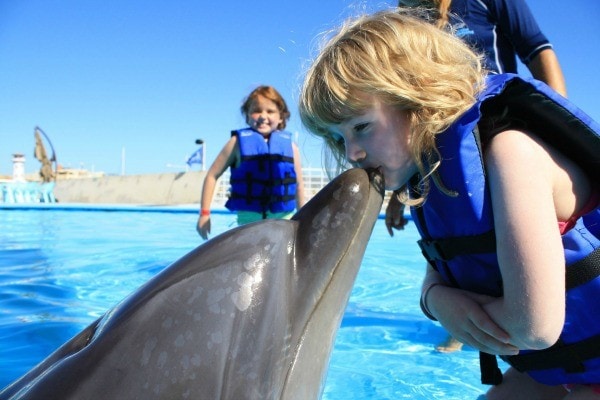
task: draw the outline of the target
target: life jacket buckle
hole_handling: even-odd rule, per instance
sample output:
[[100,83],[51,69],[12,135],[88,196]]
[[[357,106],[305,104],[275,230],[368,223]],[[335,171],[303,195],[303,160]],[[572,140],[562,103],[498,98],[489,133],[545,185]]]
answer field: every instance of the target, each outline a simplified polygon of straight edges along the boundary
[[447,261],[449,259],[446,255],[443,250],[443,246],[441,244],[438,240],[430,240],[422,239],[417,242],[423,254],[427,260]]

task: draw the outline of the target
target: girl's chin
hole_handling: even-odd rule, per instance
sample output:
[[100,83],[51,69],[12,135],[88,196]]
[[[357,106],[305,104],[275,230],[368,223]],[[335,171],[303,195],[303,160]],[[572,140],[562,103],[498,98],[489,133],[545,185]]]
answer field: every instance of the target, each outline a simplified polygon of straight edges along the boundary
[[398,189],[399,187],[394,181],[388,180],[388,179],[384,174],[385,190],[389,190],[392,191]]
[[395,179],[389,174],[385,174],[385,172],[380,168],[379,170],[381,171],[384,178],[385,186],[385,190],[390,190],[392,191],[397,189],[403,186],[398,184],[396,179]]
[[385,183],[385,189],[392,191],[399,189],[406,186],[411,177],[416,173],[416,168],[414,173],[407,169],[397,168],[399,169],[391,169],[385,170],[381,168]]
[[392,191],[394,191],[401,188],[406,185],[406,182],[399,182],[396,180],[386,177],[384,173],[385,190]]
[[272,132],[270,128],[255,128],[255,130],[259,133],[263,135],[268,135]]

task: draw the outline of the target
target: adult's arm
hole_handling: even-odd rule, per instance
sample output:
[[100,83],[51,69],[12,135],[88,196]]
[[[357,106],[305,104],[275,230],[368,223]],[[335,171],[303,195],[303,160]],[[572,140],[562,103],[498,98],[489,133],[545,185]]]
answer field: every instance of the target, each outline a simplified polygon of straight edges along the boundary
[[553,49],[547,48],[536,54],[531,60],[527,66],[534,78],[543,81],[564,97],[567,97],[567,93],[565,79],[556,54]]
[[567,93],[564,76],[556,53],[550,41],[542,31],[529,7],[524,0],[489,0],[490,11],[498,21],[500,32],[509,39],[516,53],[523,63],[527,66],[533,77],[544,82],[566,98]]
[[409,221],[404,217],[404,213],[405,205],[400,201],[399,196],[399,191],[394,191],[390,196],[386,209],[385,216],[385,224],[388,231],[389,235],[393,237],[393,229],[400,230],[404,229],[404,227]]
[[304,184],[301,163],[300,156],[300,152],[297,145],[294,143],[292,143],[294,160],[294,168],[296,175],[296,207],[298,211],[306,202],[304,190]]

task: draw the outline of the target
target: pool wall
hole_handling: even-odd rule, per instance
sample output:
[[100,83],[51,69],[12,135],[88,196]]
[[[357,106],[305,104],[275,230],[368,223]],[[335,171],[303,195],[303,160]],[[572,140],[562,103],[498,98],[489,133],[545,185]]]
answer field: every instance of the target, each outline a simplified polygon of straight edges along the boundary
[[57,180],[54,192],[55,198],[62,203],[120,204],[153,204],[162,205],[185,204],[198,204],[206,171],[191,171],[189,172],[115,176],[61,180]]
[[[0,209],[8,209],[47,208],[56,210],[62,208],[87,209],[113,211],[117,210],[134,211],[146,211],[141,208],[147,207],[151,211],[159,211],[155,208],[166,207],[171,211],[182,212],[181,207],[189,208],[197,212],[206,171],[191,171],[187,172],[112,176],[57,180],[54,189],[54,197],[58,203],[34,203],[30,202],[20,203],[5,202],[0,195]],[[308,168],[303,170],[306,201],[310,199],[329,181],[322,169]],[[229,176],[225,173],[219,180],[215,191],[211,209],[216,210],[225,210],[224,206],[228,197],[229,183]],[[387,192],[382,207],[382,214],[385,211],[391,192]]]

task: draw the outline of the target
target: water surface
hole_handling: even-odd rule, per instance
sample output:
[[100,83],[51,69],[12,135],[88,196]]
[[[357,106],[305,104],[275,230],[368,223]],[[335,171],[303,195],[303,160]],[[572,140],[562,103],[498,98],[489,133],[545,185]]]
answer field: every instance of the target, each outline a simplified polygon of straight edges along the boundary
[[[192,212],[161,212],[58,210],[0,210],[0,388],[9,384],[161,270],[200,244],[201,240],[195,231],[197,214]],[[403,231],[390,238],[382,220],[378,220],[336,339],[323,396],[326,400],[381,399],[475,399],[487,389],[479,383],[478,353],[468,348],[454,354],[441,354],[433,351],[435,345],[445,339],[443,328],[423,317],[418,304],[424,262],[416,245],[417,233],[412,223]],[[212,214],[213,236],[235,226],[232,214]]]

